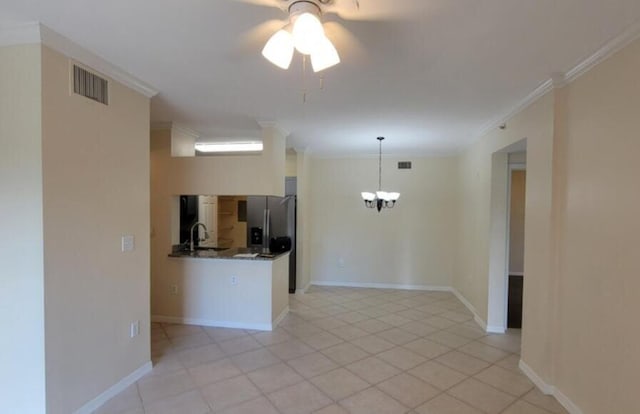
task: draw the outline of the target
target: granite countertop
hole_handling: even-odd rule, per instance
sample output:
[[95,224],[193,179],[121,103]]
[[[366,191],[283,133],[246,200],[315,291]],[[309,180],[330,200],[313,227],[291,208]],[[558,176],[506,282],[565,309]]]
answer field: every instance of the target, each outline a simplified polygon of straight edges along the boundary
[[[173,251],[167,256],[177,258],[194,258],[217,259],[248,260],[252,260],[271,261],[289,253],[289,251],[286,252],[272,253],[268,251],[265,252],[262,248],[231,248],[223,250],[203,249],[196,250],[192,252],[178,246],[174,246]],[[247,255],[239,257],[235,255]]]

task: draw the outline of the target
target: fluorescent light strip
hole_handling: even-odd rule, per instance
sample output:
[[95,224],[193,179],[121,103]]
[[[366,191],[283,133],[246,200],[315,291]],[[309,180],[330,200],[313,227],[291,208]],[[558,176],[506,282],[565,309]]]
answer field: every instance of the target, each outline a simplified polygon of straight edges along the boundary
[[196,143],[195,148],[197,151],[205,153],[225,153],[248,152],[259,152],[263,150],[263,143],[258,141],[251,141],[249,142],[231,142],[209,143]]

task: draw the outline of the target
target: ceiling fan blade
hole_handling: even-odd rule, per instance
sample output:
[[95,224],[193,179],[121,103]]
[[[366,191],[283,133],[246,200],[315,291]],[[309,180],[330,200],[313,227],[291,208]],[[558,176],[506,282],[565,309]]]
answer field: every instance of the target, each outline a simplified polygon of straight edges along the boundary
[[349,56],[349,60],[354,61],[362,61],[366,56],[365,48],[358,38],[350,31],[340,23],[335,21],[326,21],[323,26],[327,37],[332,41],[344,61],[346,56]]
[[325,13],[331,13],[337,15],[344,20],[365,21],[397,21],[410,20],[414,18],[427,8],[429,2],[425,1],[391,0],[335,0],[329,5],[325,6]]
[[273,7],[278,8],[284,10],[286,10],[287,3],[281,0],[232,0],[234,1],[251,4],[266,7]]
[[259,53],[265,45],[269,38],[289,22],[286,20],[271,19],[258,25],[240,35],[237,42],[236,51],[238,55],[243,55]]

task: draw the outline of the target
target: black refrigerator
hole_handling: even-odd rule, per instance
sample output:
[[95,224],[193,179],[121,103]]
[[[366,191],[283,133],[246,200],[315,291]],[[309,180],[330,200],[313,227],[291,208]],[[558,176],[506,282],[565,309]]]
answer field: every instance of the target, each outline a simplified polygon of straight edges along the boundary
[[289,292],[294,293],[296,289],[296,215],[297,202],[296,193],[297,182],[295,177],[287,177],[285,183],[285,197],[265,196],[247,196],[247,247],[261,247],[265,249],[269,248],[271,239],[285,237],[291,238],[291,248],[289,258]]

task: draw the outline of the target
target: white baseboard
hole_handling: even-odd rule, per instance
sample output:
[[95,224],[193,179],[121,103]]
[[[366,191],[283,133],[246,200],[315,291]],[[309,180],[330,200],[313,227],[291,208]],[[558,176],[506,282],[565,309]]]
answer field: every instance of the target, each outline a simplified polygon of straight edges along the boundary
[[528,378],[539,388],[542,393],[555,397],[560,404],[571,414],[583,414],[583,411],[563,393],[554,386],[547,383],[529,366],[521,359],[519,362],[519,367]]
[[107,402],[109,400],[127,388],[152,370],[152,362],[149,361],[122,379],[99,395],[74,412],[74,414],[88,414],[92,413]]
[[296,289],[296,290],[295,294],[298,295],[305,294],[308,290],[312,284],[310,281],[304,288],[300,289]]
[[542,378],[537,375],[523,360],[519,360],[519,367],[523,372],[537,387],[543,394],[548,395],[553,395],[554,393],[555,387],[546,383]]
[[163,315],[152,315],[151,318],[152,322],[159,322],[179,324],[204,326],[211,327],[217,327],[241,329],[255,330],[268,331],[272,331],[272,323],[242,323],[226,321],[218,321],[203,319],[167,316]]
[[447,286],[415,285],[401,284],[375,283],[348,282],[334,281],[312,281],[310,285],[322,286],[345,287],[365,288],[386,289],[412,290],[429,291],[451,291],[451,288]]
[[271,330],[275,329],[284,318],[286,317],[290,310],[289,306],[287,305],[283,311],[278,315],[272,323],[272,328]]
[[479,314],[475,308],[458,290],[454,288],[450,288],[451,292],[455,295],[458,300],[460,300],[474,316],[474,320],[485,332],[494,333],[504,333],[503,329],[496,331],[494,326],[488,326],[486,322]]

